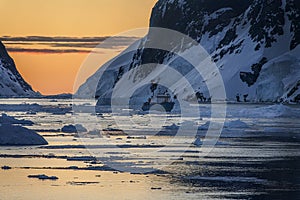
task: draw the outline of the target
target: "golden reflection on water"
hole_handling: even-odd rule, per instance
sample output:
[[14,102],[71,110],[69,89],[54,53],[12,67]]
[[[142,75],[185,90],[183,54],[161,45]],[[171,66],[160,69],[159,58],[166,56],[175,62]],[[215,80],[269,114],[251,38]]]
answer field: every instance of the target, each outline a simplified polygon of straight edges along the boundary
[[[60,170],[29,169],[13,169],[9,170],[0,170],[0,199],[2,200],[15,199],[13,200],[24,199],[38,200],[42,199],[46,200],[55,199],[73,199],[71,200],[87,199],[91,200],[96,199],[162,199],[167,193],[162,190],[151,190],[151,187],[155,187],[155,181],[152,179],[161,179],[164,177],[157,177],[152,175],[148,176],[142,175],[134,175],[127,173],[117,173],[101,171]],[[58,181],[33,179],[26,176],[30,175],[35,175],[37,174],[45,174],[49,176],[55,176],[59,177]]]

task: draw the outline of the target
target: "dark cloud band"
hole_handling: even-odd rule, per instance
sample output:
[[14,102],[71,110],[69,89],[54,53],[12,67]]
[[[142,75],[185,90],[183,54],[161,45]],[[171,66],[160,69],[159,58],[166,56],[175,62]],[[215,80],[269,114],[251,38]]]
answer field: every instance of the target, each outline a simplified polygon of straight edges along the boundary
[[118,36],[116,37],[112,36],[98,37],[67,37],[57,36],[53,37],[41,36],[34,36],[18,37],[2,36],[0,39],[2,41],[29,42],[102,42],[107,39],[110,38],[112,38],[118,41],[126,40],[131,39],[138,39],[138,37],[122,37]]
[[27,53],[43,53],[52,54],[69,53],[89,53],[92,51],[86,50],[70,49],[39,49],[23,48],[16,48],[10,47],[6,49],[10,52]]
[[[0,37],[0,41],[2,41],[6,44],[8,51],[12,52],[45,53],[87,53],[92,52],[94,48],[98,46],[99,48],[106,49],[119,49],[122,47],[128,46],[140,38],[138,37],[103,37],[65,37],[57,36],[53,37],[41,36],[12,37],[7,36]],[[34,46],[38,46],[42,48],[30,48]]]

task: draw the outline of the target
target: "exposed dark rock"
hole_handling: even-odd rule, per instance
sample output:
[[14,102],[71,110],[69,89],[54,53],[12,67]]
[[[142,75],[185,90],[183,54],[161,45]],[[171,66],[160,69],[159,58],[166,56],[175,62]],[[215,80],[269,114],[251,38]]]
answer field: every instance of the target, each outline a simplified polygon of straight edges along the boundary
[[[15,65],[14,61],[9,55],[5,47],[1,41],[0,42],[0,58],[1,62],[0,66],[3,65],[1,66],[7,69],[7,70],[11,72],[11,74],[9,74],[10,78],[10,81],[20,85],[23,91],[21,92],[12,86],[11,85],[11,90],[16,93],[13,95],[16,96],[26,96],[29,94],[34,94],[34,93],[31,86],[24,80],[18,71]],[[12,96],[12,94],[6,94],[0,91],[0,96]],[[4,83],[0,81],[0,87],[4,88],[4,85],[9,83]]]
[[251,66],[251,70],[254,72],[240,72],[240,77],[242,81],[247,83],[249,87],[253,85],[256,81],[258,77],[263,65],[267,62],[267,58],[263,57],[260,61],[260,62]]

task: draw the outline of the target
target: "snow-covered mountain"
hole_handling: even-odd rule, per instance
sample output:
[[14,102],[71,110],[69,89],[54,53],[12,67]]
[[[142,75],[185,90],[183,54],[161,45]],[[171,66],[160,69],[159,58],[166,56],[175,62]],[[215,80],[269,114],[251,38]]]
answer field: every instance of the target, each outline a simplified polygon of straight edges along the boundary
[[31,87],[22,77],[17,70],[15,64],[13,60],[8,54],[5,47],[0,40],[0,72],[1,76],[0,81],[0,97],[20,97],[35,96],[38,94],[37,93],[33,91]]
[[[243,101],[243,95],[247,95],[247,100],[259,102],[267,102],[284,101],[288,102],[300,100],[300,9],[300,1],[296,0],[205,0],[159,0],[153,9],[150,22],[150,27],[160,27],[175,30],[187,35],[194,39],[208,52],[218,68],[223,79],[226,91],[227,100],[235,101],[238,93]],[[109,104],[113,89],[118,82],[127,71],[132,79],[139,77],[145,79],[150,74],[138,74],[144,71],[138,69],[141,64],[154,63],[161,63],[171,66],[183,75],[187,77],[195,91],[193,93],[185,92],[185,85],[179,85],[174,89],[180,93],[183,99],[194,99],[198,88],[207,97],[210,97],[205,85],[209,82],[214,83],[215,79],[214,72],[208,72],[206,77],[199,77],[190,76],[193,67],[188,63],[165,51],[143,48],[147,46],[151,46],[151,42],[160,40],[160,35],[151,34],[151,29],[149,33],[140,43],[138,49],[133,53],[129,53],[114,59],[106,69],[105,74],[99,81],[96,94],[93,92],[94,81],[101,72],[101,68],[91,77],[80,88],[77,93],[82,97],[88,97],[92,95],[99,99],[99,104]],[[146,101],[151,94],[150,81],[149,85],[139,89],[134,94],[138,104]],[[161,65],[157,65],[152,68],[152,72],[158,74],[156,81],[159,85]],[[177,47],[176,48],[186,49],[187,47]]]

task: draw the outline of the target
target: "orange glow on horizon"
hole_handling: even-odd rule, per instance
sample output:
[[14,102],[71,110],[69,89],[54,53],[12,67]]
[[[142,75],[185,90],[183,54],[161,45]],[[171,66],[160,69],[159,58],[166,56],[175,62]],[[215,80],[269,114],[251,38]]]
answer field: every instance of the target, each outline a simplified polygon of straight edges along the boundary
[[[151,11],[157,0],[95,0],[54,0],[50,1],[30,0],[25,1],[15,0],[0,0],[0,27],[2,27],[0,31],[0,36],[22,37],[27,36],[48,36],[52,37],[56,36],[77,37],[97,37],[114,35],[128,30],[137,28],[148,27]],[[8,52],[14,60],[19,71],[23,77],[35,90],[47,95],[51,94],[68,93],[73,93],[73,86],[76,75],[82,63],[85,59],[88,53],[31,53],[13,52]],[[5,44],[8,49],[11,44]]]
[[75,80],[77,72],[81,65],[87,54],[83,53],[69,54],[55,54],[33,53],[9,53],[14,60],[19,71],[22,75],[25,80],[30,83],[34,90],[46,95],[56,94],[63,93],[73,93],[73,84]]

